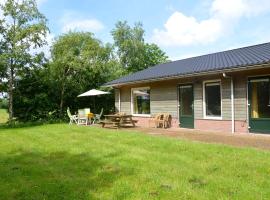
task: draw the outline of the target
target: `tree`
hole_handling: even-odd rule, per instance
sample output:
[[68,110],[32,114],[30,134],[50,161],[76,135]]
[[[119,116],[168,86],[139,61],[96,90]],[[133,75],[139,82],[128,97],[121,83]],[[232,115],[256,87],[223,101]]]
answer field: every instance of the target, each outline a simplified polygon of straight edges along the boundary
[[1,50],[0,61],[5,67],[5,75],[8,80],[9,111],[9,120],[13,120],[13,92],[15,85],[16,78],[20,76],[24,69],[29,68],[37,67],[42,59],[42,53],[39,54],[32,52],[36,49],[40,47],[46,43],[44,38],[45,38],[48,32],[48,29],[46,25],[47,20],[44,15],[39,12],[35,0],[6,0],[6,2],[1,4],[0,7],[3,12],[3,17],[0,22],[1,31],[0,44]]
[[63,113],[64,104],[71,99],[73,104],[78,94],[85,91],[86,89],[99,87],[108,80],[112,70],[116,73],[118,71],[113,64],[115,62],[111,54],[112,50],[111,45],[104,45],[94,37],[92,33],[84,32],[70,32],[59,37],[58,37],[53,45],[51,53],[52,55],[52,61],[50,65],[51,72],[51,76],[54,80],[55,84],[55,88],[59,95],[59,105],[60,113]]
[[155,44],[150,44],[146,43],[144,47],[144,68],[145,68],[156,65],[157,64],[163,63],[168,61],[168,56],[166,56],[165,52],[164,52]]
[[57,112],[58,106],[56,101],[57,95],[54,90],[55,84],[49,78],[49,69],[47,65],[36,68],[30,69],[26,69],[24,73],[21,75],[20,80],[17,81],[16,86],[14,90],[14,114],[18,121],[30,121],[49,120],[56,119],[59,117]]
[[114,28],[111,33],[113,37],[114,41],[114,45],[117,49],[117,52],[120,62],[124,69],[126,69],[128,73],[134,72],[145,69],[151,66],[165,62],[169,59],[166,55],[157,45],[145,43],[144,38],[144,34],[145,32],[141,23],[136,23],[134,27],[130,27],[126,21],[123,22],[119,21]]

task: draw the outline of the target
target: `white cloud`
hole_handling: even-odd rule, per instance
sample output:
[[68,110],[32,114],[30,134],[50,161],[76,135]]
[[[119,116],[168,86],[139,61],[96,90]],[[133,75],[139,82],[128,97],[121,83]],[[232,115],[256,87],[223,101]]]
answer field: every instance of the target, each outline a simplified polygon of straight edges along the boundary
[[165,46],[180,46],[198,44],[204,44],[213,42],[232,32],[237,23],[241,18],[248,17],[252,17],[257,15],[262,14],[270,10],[270,0],[262,0],[259,2],[255,0],[214,0],[211,5],[209,9],[209,18],[204,20],[199,20],[192,16],[187,16],[179,11],[175,11],[169,18],[165,24],[163,30],[155,29],[153,33],[152,40],[160,45]]
[[173,61],[180,60],[193,57],[200,55],[201,54],[197,54],[191,53],[189,54],[183,54],[179,56],[170,56],[169,59]]
[[62,26],[62,32],[75,31],[82,31],[97,32],[103,29],[104,29],[104,25],[99,20],[92,18],[87,18],[82,16],[75,12],[73,12],[69,11],[71,12],[66,12],[62,18],[61,17],[60,22]]
[[102,30],[104,28],[103,24],[99,21],[95,19],[86,19],[82,20],[73,20],[64,24],[64,26],[62,28],[62,32],[67,32],[71,30],[81,31],[85,31],[96,32]]
[[211,12],[218,17],[234,18],[238,19],[242,17],[248,17],[255,16],[262,13],[269,11],[270,7],[270,1],[268,0],[259,0],[261,1],[255,0],[225,0],[227,1],[221,0],[214,0],[211,7]]
[[187,45],[195,43],[207,43],[216,40],[218,36],[222,33],[222,26],[219,20],[213,19],[205,20],[200,22],[195,18],[186,16],[180,12],[175,12],[168,20],[165,25],[165,30],[161,30],[155,29],[153,38],[154,42],[158,43],[158,44],[166,46],[177,45]]

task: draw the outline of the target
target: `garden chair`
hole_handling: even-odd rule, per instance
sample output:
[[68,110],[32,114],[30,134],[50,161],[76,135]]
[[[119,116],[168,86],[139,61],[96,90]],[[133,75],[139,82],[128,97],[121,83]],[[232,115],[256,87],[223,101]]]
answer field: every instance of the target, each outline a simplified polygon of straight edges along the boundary
[[103,109],[102,107],[100,114],[95,114],[93,121],[93,124],[97,123],[95,122],[100,122],[101,118],[103,114]]
[[85,109],[79,109],[78,112],[78,123],[76,124],[81,125],[87,125],[88,123],[88,117],[86,113],[85,114]]
[[78,120],[78,116],[76,115],[72,115],[70,111],[69,106],[67,109],[67,113],[70,120],[69,124],[71,125],[74,121],[75,124],[77,124]]
[[171,125],[171,115],[167,113],[164,113],[162,118],[158,119],[157,122],[159,128],[160,124],[162,128],[169,128]]
[[84,111],[86,115],[90,113],[90,111],[91,113],[90,108],[84,108]]
[[158,128],[159,124],[159,121],[163,118],[163,114],[161,113],[156,114],[154,117],[153,117],[149,119],[149,128],[152,121],[153,123],[154,121],[155,127],[156,128]]
[[170,128],[171,127],[172,117],[171,115],[167,113],[167,114],[164,115],[164,126],[163,124],[164,128]]

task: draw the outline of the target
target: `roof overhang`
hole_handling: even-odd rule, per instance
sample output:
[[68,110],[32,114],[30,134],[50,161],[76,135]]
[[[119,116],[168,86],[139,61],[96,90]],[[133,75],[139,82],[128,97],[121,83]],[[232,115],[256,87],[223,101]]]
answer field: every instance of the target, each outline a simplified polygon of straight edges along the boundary
[[268,66],[269,67],[270,62],[266,62],[268,63],[265,63],[254,65],[243,66],[239,67],[239,66],[231,68],[222,69],[216,70],[206,71],[195,73],[185,74],[170,76],[161,77],[146,79],[142,80],[134,81],[119,83],[105,85],[102,87],[114,87],[128,85],[134,84],[145,83],[160,81],[165,80],[171,80],[181,78],[185,78],[201,76],[212,75],[221,73],[236,72],[244,71],[249,70],[256,69],[260,69],[264,68]]

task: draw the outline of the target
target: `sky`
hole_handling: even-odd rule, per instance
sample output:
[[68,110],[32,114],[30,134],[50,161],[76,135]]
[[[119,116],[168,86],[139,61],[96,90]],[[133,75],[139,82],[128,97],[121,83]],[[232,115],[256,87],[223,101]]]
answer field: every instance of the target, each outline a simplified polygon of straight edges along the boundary
[[47,38],[49,45],[54,37],[72,30],[93,32],[97,38],[104,42],[112,42],[111,31],[114,27],[116,22],[120,20],[126,20],[131,26],[136,22],[141,22],[146,32],[145,37],[146,42],[155,43],[168,55],[171,60],[175,60],[231,49],[251,45],[267,42],[270,42],[270,0],[127,0],[38,0],[38,6],[40,11],[47,17],[50,30],[50,34]]

